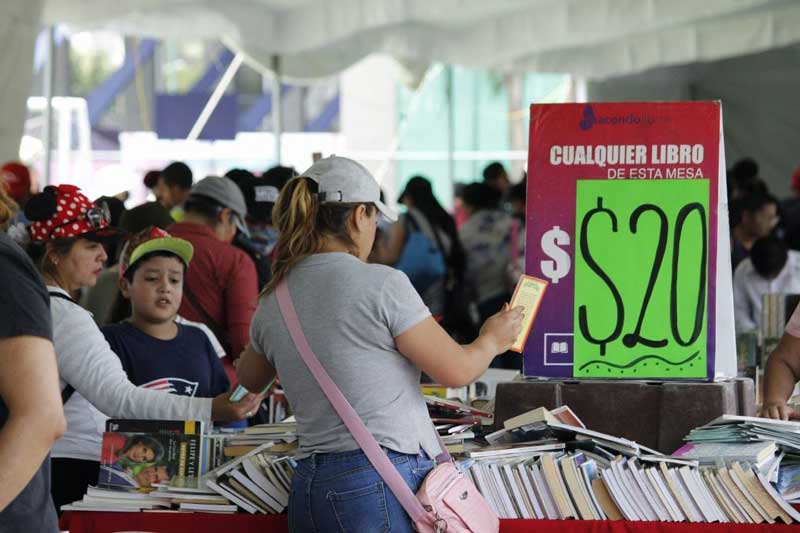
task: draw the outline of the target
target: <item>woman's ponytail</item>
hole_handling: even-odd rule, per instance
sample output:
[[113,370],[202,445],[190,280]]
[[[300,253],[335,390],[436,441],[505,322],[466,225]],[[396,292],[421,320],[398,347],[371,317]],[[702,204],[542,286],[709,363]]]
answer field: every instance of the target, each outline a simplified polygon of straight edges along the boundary
[[319,208],[316,183],[305,177],[296,177],[289,181],[281,192],[273,209],[273,221],[278,231],[278,237],[273,258],[272,269],[272,278],[263,293],[271,292],[286,276],[291,268],[308,256],[318,251],[322,243],[322,238],[316,227]]
[[14,218],[19,209],[15,201],[10,197],[0,182],[0,231],[5,231],[10,220]]

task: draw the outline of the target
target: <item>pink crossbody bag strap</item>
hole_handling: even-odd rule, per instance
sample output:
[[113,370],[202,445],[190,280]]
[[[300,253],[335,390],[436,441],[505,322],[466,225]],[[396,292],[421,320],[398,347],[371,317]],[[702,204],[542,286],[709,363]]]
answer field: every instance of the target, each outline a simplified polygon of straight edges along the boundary
[[387,484],[397,499],[415,523],[424,521],[430,516],[386,455],[354,409],[330,377],[311,348],[304,334],[290,295],[287,282],[283,280],[278,285],[275,290],[280,311],[294,343],[301,357],[320,386],[322,390],[375,469]]

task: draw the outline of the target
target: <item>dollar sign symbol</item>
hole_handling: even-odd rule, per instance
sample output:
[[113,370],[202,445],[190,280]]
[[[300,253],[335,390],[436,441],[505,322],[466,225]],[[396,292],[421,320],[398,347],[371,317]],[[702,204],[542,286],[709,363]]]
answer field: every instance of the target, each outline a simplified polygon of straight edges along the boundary
[[600,345],[600,356],[606,355],[606,345],[616,339],[620,335],[624,320],[624,309],[621,297],[614,283],[592,257],[588,244],[588,226],[594,216],[603,213],[610,218],[612,231],[617,233],[617,219],[614,212],[604,207],[602,197],[597,197],[597,207],[589,211],[584,217],[581,223],[580,234],[580,251],[583,258],[591,270],[606,283],[616,305],[616,324],[614,330],[604,339],[594,338],[589,331],[587,320],[587,310],[585,305],[579,306],[579,325],[582,336],[591,343]]
[[554,226],[553,228],[542,235],[541,242],[542,251],[553,260],[544,260],[540,262],[540,267],[544,275],[550,279],[552,283],[557,284],[559,280],[569,273],[571,266],[571,260],[569,254],[558,245],[565,246],[570,245],[570,240],[569,235],[558,226]]

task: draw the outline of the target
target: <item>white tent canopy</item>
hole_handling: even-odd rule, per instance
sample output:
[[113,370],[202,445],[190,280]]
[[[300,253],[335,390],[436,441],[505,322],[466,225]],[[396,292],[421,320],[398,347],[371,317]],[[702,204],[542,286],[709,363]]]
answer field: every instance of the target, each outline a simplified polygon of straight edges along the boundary
[[45,0],[43,19],[45,24],[66,23],[76,28],[116,30],[126,34],[158,37],[218,39],[268,66],[271,55],[280,54],[283,73],[296,77],[316,77],[337,73],[372,52],[382,52],[413,63],[443,62],[506,71],[566,72],[592,79],[624,74],[664,65],[713,60],[782,46],[800,40],[800,3],[793,0],[554,0],[230,0]]
[[41,25],[66,24],[76,30],[114,30],[130,35],[177,39],[198,38],[221,41],[261,65],[270,65],[270,57],[280,56],[282,74],[294,78],[314,78],[341,71],[369,53],[384,52],[413,67],[442,62],[506,72],[566,72],[594,80],[637,73],[650,68],[717,60],[784,46],[800,41],[800,2],[791,0],[561,0],[215,0],[21,0],[0,3],[3,46],[0,67],[5,122],[0,127],[0,157],[13,157],[18,145],[24,113],[24,100],[30,90],[30,68],[34,38]]

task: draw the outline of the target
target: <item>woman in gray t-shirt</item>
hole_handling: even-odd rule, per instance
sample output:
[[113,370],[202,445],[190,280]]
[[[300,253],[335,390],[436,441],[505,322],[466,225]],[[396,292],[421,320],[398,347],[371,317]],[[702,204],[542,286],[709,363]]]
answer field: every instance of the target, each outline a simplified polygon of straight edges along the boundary
[[358,446],[300,358],[281,316],[273,289],[286,279],[303,331],[322,364],[412,489],[416,491],[440,450],[419,386],[420,370],[446,386],[466,385],[481,375],[495,355],[508,349],[521,327],[522,311],[505,309],[485,322],[478,340],[468,345],[458,345],[439,327],[405,275],[390,267],[366,263],[374,238],[379,212],[391,219],[397,216],[379,201],[379,186],[367,170],[357,162],[337,156],[318,161],[302,175],[289,182],[276,203],[274,218],[280,233],[273,261],[273,277],[262,297],[251,326],[251,344],[240,359],[237,373],[241,384],[249,390],[261,390],[277,371],[298,423],[299,448],[289,507],[289,522],[291,531],[412,531],[410,519]]

